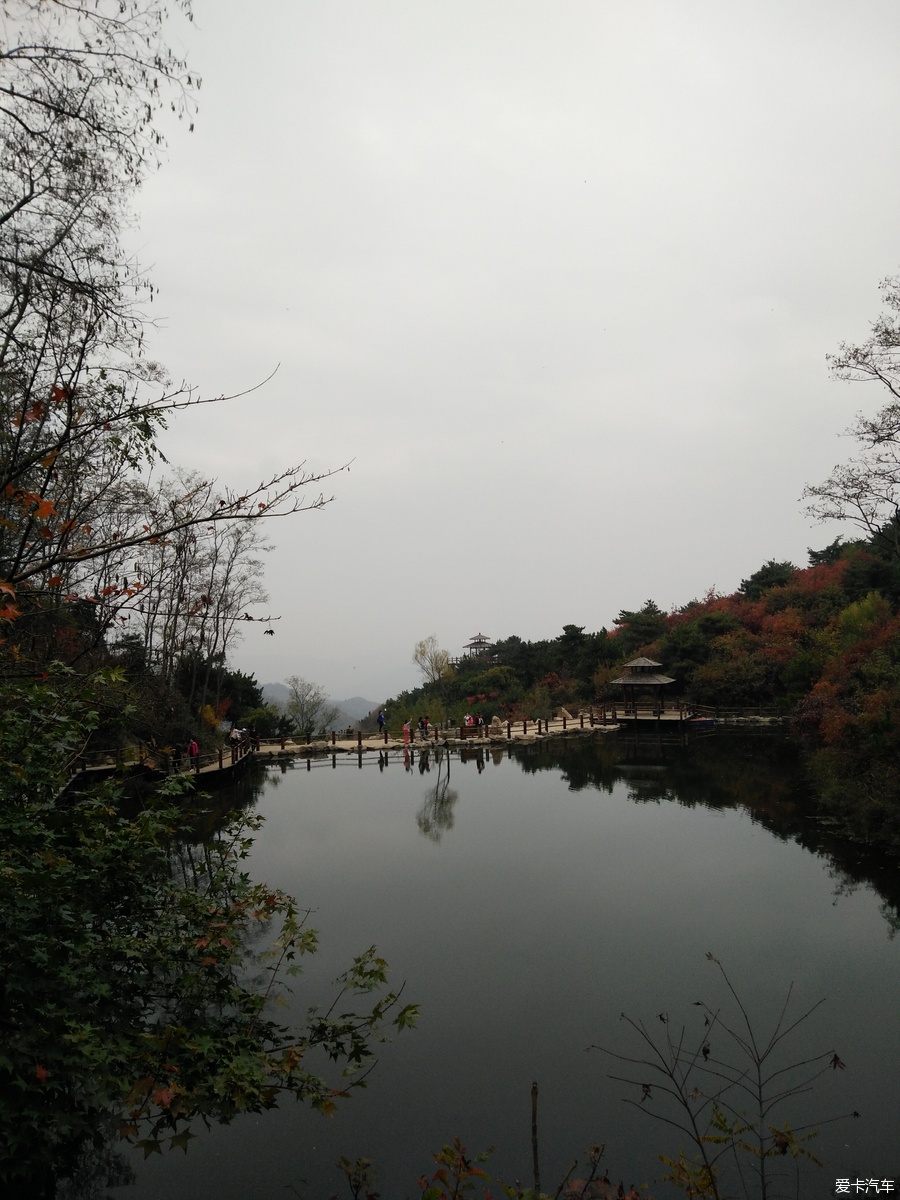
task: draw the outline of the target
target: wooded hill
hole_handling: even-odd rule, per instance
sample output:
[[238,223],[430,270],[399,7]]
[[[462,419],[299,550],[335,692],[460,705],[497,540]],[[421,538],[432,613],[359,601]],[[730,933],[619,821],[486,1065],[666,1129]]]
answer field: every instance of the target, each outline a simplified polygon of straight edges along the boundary
[[770,560],[743,581],[734,595],[709,594],[667,614],[651,599],[636,611],[621,610],[612,629],[590,633],[571,623],[555,638],[528,642],[513,634],[492,644],[490,659],[467,658],[444,670],[438,680],[389,701],[389,718],[397,719],[427,711],[432,721],[444,717],[457,721],[468,711],[506,718],[543,717],[562,706],[597,704],[622,697],[613,683],[626,661],[641,654],[660,662],[675,680],[670,693],[691,703],[732,708],[763,706],[789,717],[791,730],[811,749],[824,752],[815,760],[830,779],[850,777],[883,793],[893,788],[900,773],[900,564],[895,547],[895,522],[865,539],[834,542],[821,551],[810,551],[807,567]]

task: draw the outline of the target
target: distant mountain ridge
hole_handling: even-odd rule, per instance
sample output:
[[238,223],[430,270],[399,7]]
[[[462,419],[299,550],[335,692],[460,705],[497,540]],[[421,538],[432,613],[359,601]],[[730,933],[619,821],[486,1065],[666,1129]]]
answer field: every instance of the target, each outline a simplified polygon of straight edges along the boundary
[[[364,718],[378,706],[378,702],[374,702],[359,696],[355,696],[348,699],[331,701],[339,710],[339,716],[333,727],[340,728],[355,724]],[[280,708],[284,708],[290,695],[290,690],[285,684],[276,682],[263,684],[260,690],[266,703],[275,705]]]

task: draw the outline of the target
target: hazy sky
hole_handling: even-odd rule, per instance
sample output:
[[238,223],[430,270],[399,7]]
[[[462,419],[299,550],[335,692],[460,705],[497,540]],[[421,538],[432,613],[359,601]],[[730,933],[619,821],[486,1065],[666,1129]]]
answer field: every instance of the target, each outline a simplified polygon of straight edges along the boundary
[[266,578],[276,637],[252,625],[234,661],[266,683],[296,672],[323,684],[337,699],[360,693],[375,701],[417,681],[412,645],[431,632],[454,654],[471,635],[553,637],[570,621],[594,631],[649,598],[668,609],[714,588],[727,592],[771,556],[801,564],[840,530],[810,523],[798,497],[851,450],[838,436],[876,393],[829,380],[824,356],[844,340],[862,340],[879,309],[878,280],[900,269],[900,7],[891,0],[381,0],[199,0],[188,51],[203,80],[195,133],[173,127],[168,161],[140,195],[140,253],[160,291],[150,353],[206,394],[237,392],[279,371],[253,396],[181,418],[164,441],[170,458],[236,484],[253,483],[288,463],[353,467],[333,481],[334,502],[322,511],[272,524]]

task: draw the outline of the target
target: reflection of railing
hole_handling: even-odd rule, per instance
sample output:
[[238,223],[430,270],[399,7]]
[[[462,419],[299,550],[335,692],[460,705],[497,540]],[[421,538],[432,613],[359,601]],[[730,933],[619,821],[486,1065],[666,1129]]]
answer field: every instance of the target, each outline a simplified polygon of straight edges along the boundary
[[318,770],[334,770],[340,767],[351,768],[355,770],[376,768],[381,771],[390,766],[401,766],[408,771],[424,762],[423,770],[430,771],[433,766],[445,761],[449,772],[449,754],[461,762],[485,763],[490,759],[496,764],[512,753],[512,749],[498,744],[491,748],[475,748],[463,746],[452,749],[420,743],[414,746],[400,747],[395,744],[384,750],[353,752],[335,751],[314,756],[305,754],[292,757],[270,760],[269,769],[273,771],[279,770],[285,774],[289,771],[302,771],[307,773]]

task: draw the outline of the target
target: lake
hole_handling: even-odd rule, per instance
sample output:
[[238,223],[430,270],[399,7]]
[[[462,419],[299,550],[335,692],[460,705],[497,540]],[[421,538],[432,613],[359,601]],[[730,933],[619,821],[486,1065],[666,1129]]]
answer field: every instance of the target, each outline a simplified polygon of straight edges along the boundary
[[603,1143],[610,1176],[670,1197],[657,1153],[675,1154],[685,1139],[622,1098],[642,1093],[607,1077],[628,1072],[592,1044],[641,1058],[641,1047],[621,1014],[642,1020],[655,1039],[686,1024],[698,1047],[704,1038],[697,999],[717,1009],[728,997],[708,951],[721,960],[760,1033],[771,1029],[793,981],[792,1016],[826,1000],[786,1043],[786,1060],[834,1050],[847,1069],[828,1070],[812,1091],[782,1113],[794,1127],[858,1109],[860,1117],[822,1126],[813,1148],[826,1167],[810,1176],[804,1195],[830,1194],[838,1177],[898,1179],[898,1080],[900,1076],[900,940],[893,940],[900,898],[896,861],[831,837],[815,819],[796,756],[778,736],[712,736],[686,745],[608,735],[516,751],[445,753],[440,761],[372,755],[272,765],[241,797],[266,816],[249,861],[250,874],[289,891],[313,911],[322,947],[295,985],[296,1014],[330,995],[330,981],[359,953],[374,942],[421,1011],[419,1026],[384,1046],[367,1090],[355,1093],[330,1120],[296,1105],[200,1133],[188,1152],[133,1160],[137,1184],[106,1191],[131,1200],[251,1200],[296,1195],[312,1200],[350,1193],[334,1164],[340,1155],[373,1157],[385,1200],[417,1195],[416,1179],[435,1167],[429,1154],[458,1135],[471,1152],[497,1146],[486,1169],[510,1181],[531,1182],[531,1086],[539,1084],[539,1129],[543,1186],[552,1193],[574,1160],[593,1143]]

